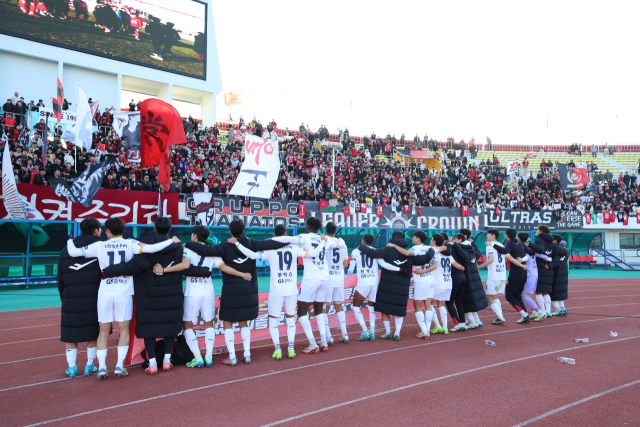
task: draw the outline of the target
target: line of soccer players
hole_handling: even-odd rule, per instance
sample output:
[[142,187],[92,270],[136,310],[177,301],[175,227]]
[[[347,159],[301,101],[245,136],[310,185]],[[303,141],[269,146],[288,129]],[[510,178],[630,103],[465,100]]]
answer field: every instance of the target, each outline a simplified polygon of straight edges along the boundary
[[[376,312],[381,312],[385,333],[379,338],[399,340],[412,283],[415,314],[420,330],[416,337],[427,340],[432,333],[448,334],[448,315],[454,323],[452,331],[463,331],[484,326],[477,312],[489,306],[497,317],[492,323],[499,326],[506,323],[499,297],[501,293],[521,316],[517,323],[537,322],[552,315],[551,305],[555,306],[555,315],[567,315],[563,302],[567,297],[568,274],[566,242],[543,225],[538,227],[535,243],[528,243],[529,234],[508,229],[506,245],[498,243],[498,230],[487,231],[486,261],[477,266],[481,254],[466,228],[451,238],[445,233],[434,234],[427,245],[427,235],[421,230],[413,232],[413,247],[409,248],[403,231],[393,231],[389,245],[380,249],[374,249],[375,237],[366,233],[349,258],[346,243],[336,236],[337,226],[330,222],[325,226],[326,235],[318,234],[323,225],[317,217],[307,219],[305,235],[287,236],[284,225],[275,226],[273,239],[258,241],[246,238],[242,220],[233,220],[229,227],[232,238],[217,245],[205,245],[210,231],[202,225],[193,228],[190,242],[183,249],[178,238],[169,238],[170,222],[165,218],[156,219],[157,236],[140,241],[122,238],[126,226],[120,218],[108,219],[105,224],[108,241],[99,240],[100,224],[94,219],[85,219],[81,225],[82,235],[69,242],[61,255],[58,278],[62,302],[62,341],[66,343],[69,377],[77,376],[76,359],[78,342],[88,342],[86,376],[98,372],[97,378],[106,378],[107,337],[114,321],[118,322],[120,332],[114,376],[120,377],[128,375],[123,363],[129,346],[129,323],[132,319],[134,290],[143,293],[152,315],[145,317],[144,337],[149,363],[146,373],[158,373],[155,351],[156,338],[165,338],[163,370],[172,369],[171,355],[174,337],[181,331],[194,358],[185,365],[193,368],[213,365],[215,296],[210,272],[215,267],[222,272],[219,319],[224,322],[224,336],[229,355],[222,364],[237,366],[233,325],[238,322],[244,350],[243,361],[251,364],[249,322],[258,317],[258,290],[255,260],[261,259],[270,262],[270,285],[268,303],[269,329],[275,348],[273,359],[283,359],[278,326],[283,307],[287,333],[289,358],[295,357],[295,314],[310,344],[301,351],[307,354],[327,351],[333,342],[326,312],[335,310],[340,326],[340,342],[348,343],[344,298],[345,269],[356,277],[352,308],[362,332],[358,339],[375,341]],[[203,359],[193,327],[199,316],[204,320],[205,354]],[[181,275],[187,276],[183,299],[179,287],[177,294],[167,293],[168,285],[181,286]],[[304,272],[299,291],[297,285],[297,259],[302,257]],[[312,307],[320,338],[319,344],[314,335],[309,314]],[[486,266],[489,271],[484,289],[478,271]],[[368,326],[361,310],[365,303],[369,313]],[[395,331],[391,332],[391,315],[395,321]],[[98,358],[99,368],[93,366],[93,358]],[[162,307],[173,301],[172,309]],[[507,259],[511,265],[507,279]],[[159,277],[172,274],[163,281]],[[166,325],[177,324],[178,329]]]

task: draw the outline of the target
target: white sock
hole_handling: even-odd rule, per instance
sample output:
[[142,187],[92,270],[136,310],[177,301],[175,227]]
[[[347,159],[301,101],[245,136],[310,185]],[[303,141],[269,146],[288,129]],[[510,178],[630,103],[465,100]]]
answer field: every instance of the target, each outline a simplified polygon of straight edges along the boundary
[[198,360],[202,360],[202,358],[197,338],[193,329],[185,329],[184,332],[185,339],[189,348],[193,352],[194,358]]
[[519,312],[523,318],[527,317],[528,315],[528,313],[526,311],[522,310],[519,311]]
[[544,311],[545,313],[545,305],[544,298],[542,294],[537,294],[536,296],[536,300],[537,304],[543,313]]
[[505,320],[503,316],[500,304],[496,303],[499,302],[496,300],[495,299],[493,304],[491,304],[491,308],[499,319],[504,321]]
[[327,340],[330,340],[332,337],[329,325],[328,324],[328,317],[326,313],[325,314],[326,324],[325,323],[326,335]]
[[442,322],[442,327],[445,329],[447,329],[448,318],[447,317],[447,311],[445,307],[443,306],[439,308],[440,317]]
[[479,317],[477,312],[474,312],[473,315],[474,315],[474,319],[476,323],[481,323],[481,321]]
[[562,311],[563,310],[564,312],[565,308],[564,301],[559,301],[559,303]]
[[473,314],[468,312],[465,314],[471,325],[475,324],[475,320]]
[[545,306],[545,311],[548,313],[546,314],[551,314],[551,302],[550,295],[546,294],[544,295],[543,295]]
[[233,329],[225,329],[224,331],[225,339],[225,343],[226,343],[229,354],[230,359],[234,359],[236,358],[235,349],[234,338],[234,334]]
[[435,327],[437,328],[441,327],[440,322],[439,322],[436,310],[437,309],[432,306],[431,305],[432,319],[433,322]]
[[373,306],[369,306],[369,323],[370,327],[369,330],[371,334],[375,334],[375,330],[376,314],[375,310]]
[[353,309],[355,317],[359,324],[362,328],[364,333],[367,331],[367,326],[362,315],[360,307],[353,306]]
[[157,363],[156,358],[150,358],[149,361],[149,367],[157,366]]
[[284,318],[286,319],[287,329],[287,335],[289,344],[289,348],[292,349],[294,348],[295,334],[296,332],[295,319],[296,318],[293,317],[289,318]]
[[327,339],[326,334],[326,314],[322,313],[321,313],[317,315],[316,316],[316,320],[320,335],[320,339],[321,343],[326,343]]
[[172,354],[166,354],[164,355],[163,364],[167,364],[171,363],[171,358]]
[[396,316],[395,319],[395,331],[394,335],[396,336],[400,336],[400,332],[402,327],[404,317]]
[[343,336],[346,336],[347,334],[346,319],[346,315],[344,311],[339,311],[341,312],[337,312],[337,317],[339,321],[340,325],[341,332]]
[[117,349],[117,354],[118,358],[117,362],[116,367],[123,367],[124,360],[126,357],[129,348],[128,344],[127,346],[118,346]]
[[97,347],[88,347],[87,350],[87,365],[93,365],[95,358],[96,360]]
[[68,364],[69,368],[71,368],[76,367],[77,349],[67,349],[66,352],[66,357]]
[[245,357],[250,357],[250,350],[251,332],[249,328],[248,327],[244,327],[240,329],[242,341],[243,342],[244,354]]
[[494,302],[498,304],[499,307],[501,307],[501,302],[500,300],[496,298],[494,301]]
[[205,339],[206,353],[206,357],[212,357],[213,349],[215,341],[215,333],[214,328],[206,328],[205,331]]
[[426,310],[425,315],[425,320],[426,334],[429,335],[430,333],[431,324],[433,315],[433,311],[431,310]]
[[99,369],[107,369],[106,365],[107,349],[103,349],[105,350],[97,350],[96,354],[99,364]]
[[280,350],[281,349],[280,344],[280,339],[278,327],[278,319],[271,317],[269,317],[269,331],[276,350]]
[[422,333],[425,335],[427,330],[425,322],[425,316],[421,309],[420,310],[415,312],[415,316]]
[[303,316],[299,317],[299,321],[302,326],[304,332],[311,346],[315,346],[318,344],[317,343],[313,334],[312,328],[309,319],[308,315]]
[[384,326],[385,328],[385,332],[386,334],[390,334],[391,333],[390,322],[391,321],[383,321]]

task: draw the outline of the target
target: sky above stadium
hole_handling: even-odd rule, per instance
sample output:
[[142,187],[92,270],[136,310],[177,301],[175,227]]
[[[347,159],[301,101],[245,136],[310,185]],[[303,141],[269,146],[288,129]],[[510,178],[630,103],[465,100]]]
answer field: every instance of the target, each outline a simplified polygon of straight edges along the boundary
[[213,2],[213,8],[224,92],[244,90],[244,107],[225,107],[222,97],[218,97],[217,117],[222,120],[230,111],[235,121],[242,113],[245,119],[259,118],[264,123],[274,117],[280,126],[296,127],[308,122],[314,130],[324,123],[332,133],[348,125],[351,134],[375,133],[414,136],[426,133],[442,141],[449,136],[482,142],[488,135],[494,143],[550,144],[557,143],[639,143],[640,130],[640,61],[637,54],[640,41],[640,26],[635,22],[640,11],[640,2],[628,1],[596,3],[571,1],[541,1],[530,3],[507,1],[412,2],[338,1],[328,0],[314,4],[296,1],[267,2],[238,0],[231,2]]

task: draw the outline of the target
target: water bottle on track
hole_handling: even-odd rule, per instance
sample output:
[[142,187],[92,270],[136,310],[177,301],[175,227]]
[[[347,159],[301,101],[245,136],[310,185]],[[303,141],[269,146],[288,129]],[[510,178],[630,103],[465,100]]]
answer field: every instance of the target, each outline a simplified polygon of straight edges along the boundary
[[557,357],[557,360],[563,363],[574,364],[575,364],[575,359],[568,358],[564,357]]

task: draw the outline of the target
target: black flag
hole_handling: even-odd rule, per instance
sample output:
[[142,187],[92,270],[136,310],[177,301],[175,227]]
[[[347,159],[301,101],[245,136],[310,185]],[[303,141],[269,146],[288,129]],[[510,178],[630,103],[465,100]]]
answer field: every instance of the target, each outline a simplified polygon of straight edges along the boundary
[[90,207],[93,199],[96,194],[101,187],[102,182],[107,172],[112,167],[112,160],[108,159],[107,160],[89,167],[77,178],[72,182],[61,179],[50,179],[49,182],[53,190],[57,196],[62,197],[74,203],[78,203],[86,207]]
[[566,164],[558,164],[558,173],[561,186],[561,190],[566,191],[580,190],[584,189],[590,180],[586,169],[567,166]]

